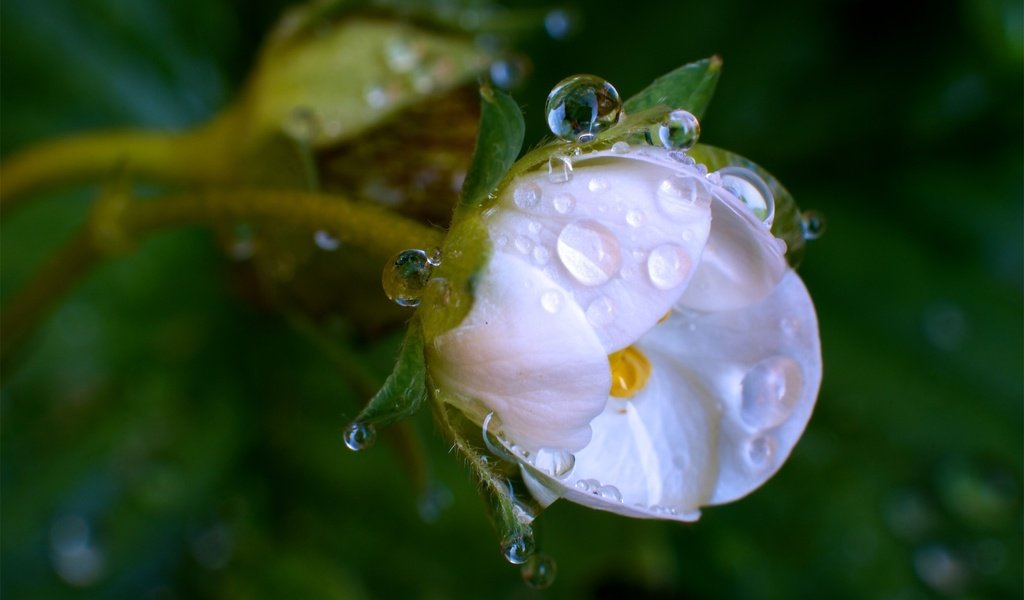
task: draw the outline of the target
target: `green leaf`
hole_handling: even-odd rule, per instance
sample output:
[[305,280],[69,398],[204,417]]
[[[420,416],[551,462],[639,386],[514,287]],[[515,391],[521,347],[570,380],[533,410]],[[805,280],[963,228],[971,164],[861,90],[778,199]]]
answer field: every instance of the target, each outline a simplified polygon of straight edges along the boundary
[[627,114],[659,106],[665,106],[675,109],[685,109],[698,117],[702,116],[712,96],[720,74],[722,61],[717,55],[685,65],[657,79],[649,86],[626,101],[623,107]]
[[480,91],[482,102],[481,120],[473,158],[462,188],[460,207],[479,206],[498,185],[515,162],[522,147],[525,131],[523,116],[516,102],[508,94],[484,84]]
[[374,396],[356,419],[357,422],[375,425],[388,425],[410,416],[417,412],[426,396],[426,376],[423,333],[418,320],[414,318],[410,323],[394,369],[381,388]]

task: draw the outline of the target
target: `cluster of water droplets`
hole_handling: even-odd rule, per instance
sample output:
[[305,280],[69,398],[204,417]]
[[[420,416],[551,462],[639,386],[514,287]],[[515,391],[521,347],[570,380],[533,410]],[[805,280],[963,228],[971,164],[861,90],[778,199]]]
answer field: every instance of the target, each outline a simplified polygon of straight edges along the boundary
[[400,306],[409,307],[418,306],[433,272],[441,263],[441,253],[439,249],[426,250],[418,249],[410,249],[399,252],[388,263],[382,274],[382,284],[384,291],[388,298]]

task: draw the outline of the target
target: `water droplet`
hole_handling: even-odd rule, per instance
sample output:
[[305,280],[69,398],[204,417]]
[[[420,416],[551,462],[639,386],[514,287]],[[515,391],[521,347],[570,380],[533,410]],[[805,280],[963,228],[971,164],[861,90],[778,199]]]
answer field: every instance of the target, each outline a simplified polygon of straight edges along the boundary
[[617,122],[622,106],[618,93],[610,83],[594,75],[574,75],[559,82],[552,90],[547,99],[545,111],[549,128],[558,137],[564,140],[585,143],[593,140],[598,133]]
[[[692,157],[688,156],[685,152],[681,151],[674,151],[669,151],[669,157],[675,161],[683,164],[689,166],[696,166],[696,161]],[[706,167],[704,167],[705,171],[706,173]]]
[[513,564],[525,564],[533,554],[535,549],[535,543],[531,533],[528,532],[510,536],[504,539],[501,544],[501,549],[504,556],[507,561]]
[[625,219],[628,224],[633,227],[637,227],[641,226],[644,222],[644,216],[643,212],[635,210],[630,210],[625,214]]
[[651,130],[651,136],[666,149],[685,152],[696,144],[700,135],[700,125],[696,116],[686,110],[676,110],[669,113],[656,127]]
[[515,238],[514,245],[515,249],[519,252],[523,254],[529,253],[533,246],[533,242],[525,236],[520,235]]
[[535,246],[532,254],[533,258],[536,263],[541,265],[546,264],[549,258],[549,249],[539,245]]
[[385,292],[389,299],[401,306],[414,307],[419,305],[425,288],[433,270],[437,265],[437,255],[418,249],[411,249],[400,252],[389,262],[382,275],[382,284]]
[[614,321],[616,311],[615,306],[609,298],[601,297],[591,302],[586,311],[586,315],[589,321],[596,325],[606,325]]
[[327,232],[323,230],[317,230],[314,234],[314,243],[320,248],[326,251],[332,251],[336,250],[340,247],[341,243],[338,239],[333,237]]
[[618,240],[612,232],[597,222],[584,220],[571,223],[562,229],[557,240],[557,253],[562,263],[572,276],[584,285],[593,286],[605,283],[619,272],[621,260]]
[[751,170],[742,167],[730,166],[716,171],[722,177],[722,185],[734,193],[753,213],[759,219],[770,226],[774,218],[774,197],[770,189],[763,179]]
[[559,40],[565,39],[571,32],[573,28],[573,20],[570,14],[564,9],[555,9],[550,11],[545,15],[544,22],[545,31],[552,39]]
[[576,482],[575,486],[578,490],[589,493],[594,491],[601,486],[600,482],[595,479],[583,479]]
[[826,230],[826,221],[824,216],[817,211],[809,210],[801,213],[801,223],[802,233],[805,240],[815,240],[821,237]]
[[588,188],[590,192],[594,193],[598,193],[607,190],[609,186],[608,182],[604,178],[598,177],[593,177],[588,183]]
[[545,554],[537,554],[527,561],[523,566],[521,571],[523,580],[527,585],[534,589],[545,589],[552,585],[556,577],[557,570],[557,566],[554,560]]
[[799,330],[799,321],[794,317],[784,317],[779,324],[780,328],[785,335],[791,337],[795,335]]
[[556,155],[549,158],[548,163],[548,179],[554,183],[564,183],[570,181],[573,175],[573,167],[570,157]]
[[591,491],[596,495],[602,498],[616,502],[622,502],[622,498],[621,493],[618,488],[612,485],[602,485]]
[[543,293],[540,300],[543,308],[549,313],[554,314],[560,310],[562,303],[562,296],[560,292],[555,290],[550,290]]
[[687,252],[681,247],[674,244],[664,244],[653,249],[647,259],[647,271],[653,286],[663,290],[667,290],[677,287],[685,281],[691,271],[692,262]]
[[611,150],[613,153],[622,155],[627,154],[631,151],[631,146],[627,142],[623,141],[619,141],[612,144]]
[[538,203],[541,197],[542,192],[540,187],[536,184],[532,182],[526,182],[516,187],[513,193],[513,200],[518,208],[525,210],[535,207]]
[[346,446],[351,450],[357,452],[364,450],[372,446],[376,439],[376,431],[373,425],[358,421],[352,421],[345,429],[343,433],[343,440]]
[[563,478],[569,475],[572,471],[575,465],[575,456],[569,451],[562,449],[556,449],[540,448],[536,454],[533,463],[535,467],[557,478]]
[[801,368],[795,360],[781,355],[762,360],[747,372],[741,383],[742,393],[741,418],[747,425],[762,430],[777,426],[787,419],[801,395],[803,388],[803,378]]
[[772,462],[775,450],[775,439],[769,436],[760,436],[751,441],[748,445],[747,450],[747,460],[751,467],[757,469],[763,469],[769,466]]
[[528,224],[528,229],[530,233],[535,234],[539,234],[543,226],[537,221],[530,221]]
[[563,193],[555,196],[552,200],[553,207],[559,214],[566,214],[572,211],[575,206],[575,200],[572,195]]
[[702,210],[710,206],[711,199],[706,185],[701,178],[686,174],[675,174],[661,182],[657,191],[657,198],[659,207],[668,217],[676,219],[691,219],[694,210]]

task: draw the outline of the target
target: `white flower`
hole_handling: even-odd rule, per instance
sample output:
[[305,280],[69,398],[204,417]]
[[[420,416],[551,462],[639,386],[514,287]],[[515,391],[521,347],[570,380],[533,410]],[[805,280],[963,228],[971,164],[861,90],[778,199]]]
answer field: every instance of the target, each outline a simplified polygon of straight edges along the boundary
[[645,147],[623,154],[620,148],[573,157],[571,178],[560,182],[562,171],[525,173],[506,186],[484,218],[494,251],[477,280],[472,308],[461,324],[428,343],[430,376],[470,417],[489,428],[514,455],[533,494],[544,506],[560,496],[591,507],[637,517],[693,520],[702,506],[725,503],[750,493],[777,471],[799,438],[811,414],[822,374],[816,315],[806,289],[784,260],[785,244],[769,232],[770,213],[759,218],[718,175],[676,160],[662,149]]

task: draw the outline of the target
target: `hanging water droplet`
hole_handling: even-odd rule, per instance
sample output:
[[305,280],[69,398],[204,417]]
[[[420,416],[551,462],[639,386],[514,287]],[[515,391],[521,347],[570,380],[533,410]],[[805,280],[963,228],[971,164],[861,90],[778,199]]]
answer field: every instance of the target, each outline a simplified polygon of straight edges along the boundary
[[534,589],[545,589],[551,586],[556,577],[557,566],[554,560],[545,554],[536,554],[524,564],[521,571],[523,580],[527,585]]
[[321,230],[317,230],[314,234],[314,243],[320,248],[326,251],[332,251],[336,250],[340,247],[341,243],[338,239],[330,235],[327,231]]
[[681,247],[674,244],[664,244],[653,249],[647,259],[647,270],[652,284],[659,289],[668,290],[676,287],[682,284],[690,274],[692,263],[688,253]]
[[389,262],[382,275],[382,284],[385,292],[389,299],[401,306],[414,307],[419,305],[425,288],[435,267],[439,264],[439,252],[435,250],[430,252],[418,249],[411,249],[400,252]]
[[376,431],[373,425],[359,421],[352,421],[345,429],[343,433],[343,440],[346,446],[351,450],[357,452],[364,450],[372,446],[376,439]]
[[701,178],[689,174],[677,173],[666,179],[660,184],[656,194],[659,207],[668,217],[679,220],[687,220],[692,219],[695,211],[702,211],[710,206],[711,198],[705,183]]
[[602,498],[616,502],[622,502],[622,498],[621,493],[618,488],[613,485],[602,485],[591,491],[596,495]]
[[562,296],[560,292],[555,290],[550,290],[543,293],[540,300],[542,306],[548,313],[555,314],[560,310],[562,303]]
[[513,192],[513,200],[516,206],[521,209],[526,210],[536,206],[540,200],[542,192],[540,187],[536,184],[532,182],[526,182],[517,186]]
[[621,265],[621,257],[618,240],[612,232],[595,221],[584,220],[571,223],[562,229],[557,240],[557,253],[562,263],[572,276],[584,285],[593,286],[603,284],[617,274]]
[[754,439],[748,444],[747,451],[747,461],[752,468],[760,470],[769,466],[772,462],[774,456],[775,446],[774,438],[767,436],[762,436]]
[[631,147],[628,142],[623,141],[619,141],[612,144],[611,150],[613,153],[622,155],[627,154],[631,151]]
[[777,426],[788,418],[800,397],[803,387],[803,376],[799,364],[793,359],[781,355],[763,360],[750,369],[744,377],[741,384],[742,391],[741,418],[749,426],[762,430]]
[[556,212],[562,214],[566,214],[570,212],[574,209],[576,203],[575,199],[572,195],[565,193],[554,196],[552,200],[552,205]]
[[735,194],[753,213],[759,219],[770,227],[773,221],[775,208],[773,193],[763,179],[749,169],[742,167],[731,166],[720,169],[717,173],[721,176],[723,186]]
[[540,448],[536,454],[533,463],[537,468],[554,477],[559,478],[563,478],[570,474],[575,465],[575,456],[569,451],[562,449],[556,449]]
[[549,158],[548,163],[548,180],[554,183],[564,183],[570,181],[573,175],[573,168],[571,159],[566,156],[560,156],[556,155]]
[[504,539],[501,544],[501,549],[504,556],[507,561],[513,564],[525,564],[533,554],[535,550],[535,543],[532,535],[529,531],[518,534],[512,535]]
[[622,104],[617,91],[608,81],[592,75],[574,75],[559,82],[552,90],[547,99],[545,111],[549,128],[558,137],[567,141],[586,143],[593,140],[598,133],[616,123],[621,112]]
[[700,125],[696,116],[686,110],[676,110],[669,113],[656,128],[653,133],[662,146],[670,150],[686,151],[695,145],[700,135]]
[[801,213],[801,223],[802,233],[805,240],[815,240],[821,237],[824,233],[826,229],[826,221],[823,215],[817,211],[809,210]]

